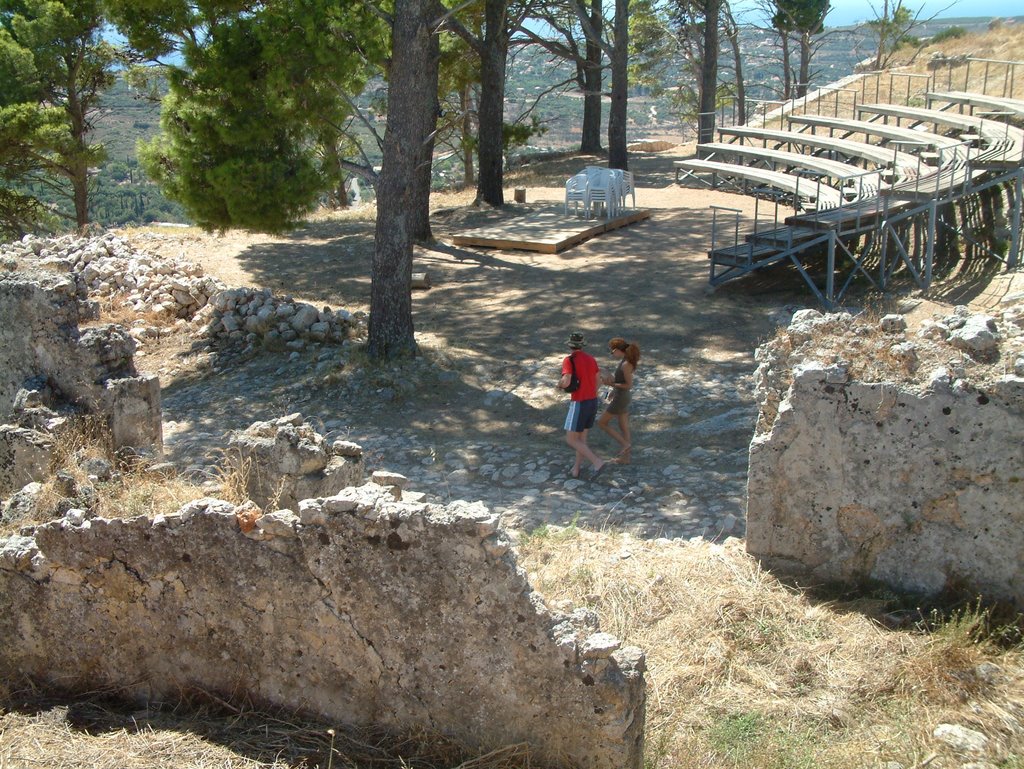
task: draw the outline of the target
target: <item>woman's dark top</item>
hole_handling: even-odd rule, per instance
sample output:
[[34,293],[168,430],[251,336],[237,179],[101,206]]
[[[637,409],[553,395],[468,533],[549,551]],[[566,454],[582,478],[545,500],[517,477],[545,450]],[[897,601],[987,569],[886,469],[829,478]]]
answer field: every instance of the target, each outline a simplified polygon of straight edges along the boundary
[[[612,388],[612,396],[607,409],[609,413],[618,415],[619,414],[628,413],[628,408],[631,401],[631,389]],[[614,382],[617,384],[624,384],[626,380],[623,368],[626,361],[621,360],[614,374]]]

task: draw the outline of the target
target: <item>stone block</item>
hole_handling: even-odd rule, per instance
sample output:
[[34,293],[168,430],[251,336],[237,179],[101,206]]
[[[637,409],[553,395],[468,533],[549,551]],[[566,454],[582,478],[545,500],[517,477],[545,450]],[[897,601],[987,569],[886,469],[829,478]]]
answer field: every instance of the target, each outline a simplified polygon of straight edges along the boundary
[[54,447],[52,437],[43,433],[13,425],[0,425],[0,498],[5,497],[29,483],[36,481],[43,481],[49,476]]

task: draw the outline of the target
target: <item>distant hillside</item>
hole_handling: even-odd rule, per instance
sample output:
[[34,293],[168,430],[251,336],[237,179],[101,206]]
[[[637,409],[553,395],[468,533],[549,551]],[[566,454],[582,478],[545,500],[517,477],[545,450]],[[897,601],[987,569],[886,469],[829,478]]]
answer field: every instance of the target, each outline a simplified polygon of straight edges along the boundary
[[[104,226],[161,221],[186,222],[184,210],[165,199],[156,186],[146,180],[137,162],[136,145],[140,140],[149,139],[159,131],[159,104],[146,100],[121,81],[104,98],[104,109],[96,121],[94,139],[108,147],[108,161],[97,171],[91,207],[92,220]],[[579,145],[583,98],[577,89],[567,86],[549,93],[552,84],[570,80],[571,70],[567,63],[553,59],[538,49],[521,49],[510,62],[506,92],[507,115],[510,120],[531,109],[546,130],[526,151],[571,150]],[[994,23],[989,18],[957,18],[925,22],[913,33],[923,41],[956,27],[967,34],[919,49],[908,49],[898,62],[913,71],[933,72],[935,55],[955,56],[966,55],[997,60],[1024,60],[1024,16]],[[667,74],[662,89],[634,88],[629,100],[628,131],[630,141],[665,139],[681,142],[692,136],[690,121],[679,114],[670,93],[682,84],[679,72]],[[874,42],[862,27],[829,28],[813,60],[812,85],[825,85],[852,73],[857,64],[874,54]],[[741,33],[748,100],[769,102],[778,99],[779,71],[777,41],[772,32],[748,27]],[[438,183],[461,179],[461,171],[449,163],[438,165]],[[1024,90],[1024,68],[1019,68],[1016,80]],[[723,55],[723,68],[732,63]]]

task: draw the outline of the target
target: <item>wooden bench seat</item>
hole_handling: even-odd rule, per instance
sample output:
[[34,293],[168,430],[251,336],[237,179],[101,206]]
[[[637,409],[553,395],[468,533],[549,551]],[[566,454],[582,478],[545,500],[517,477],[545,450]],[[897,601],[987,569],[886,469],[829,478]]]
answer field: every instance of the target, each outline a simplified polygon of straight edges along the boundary
[[809,155],[737,144],[718,142],[712,142],[697,145],[698,156],[704,159],[713,159],[712,156],[730,155],[791,168],[800,168],[824,174],[838,181],[855,180],[859,177],[873,179],[877,188],[878,176],[850,164]]
[[930,92],[925,95],[929,105],[937,101],[952,104],[965,105],[972,108],[972,115],[975,107],[981,108],[986,111],[1001,112],[1009,112],[1019,118],[1024,118],[1024,100],[960,91],[949,91],[945,92]]
[[[858,114],[872,114],[920,123],[930,123],[935,125],[948,126],[961,131],[969,131],[977,134],[985,145],[984,149],[993,142],[1004,141],[1004,154],[1018,158],[1024,151],[1024,130],[1002,122],[977,116],[920,108],[895,105],[863,104],[856,107]],[[1012,140],[1012,146],[1005,143]]]

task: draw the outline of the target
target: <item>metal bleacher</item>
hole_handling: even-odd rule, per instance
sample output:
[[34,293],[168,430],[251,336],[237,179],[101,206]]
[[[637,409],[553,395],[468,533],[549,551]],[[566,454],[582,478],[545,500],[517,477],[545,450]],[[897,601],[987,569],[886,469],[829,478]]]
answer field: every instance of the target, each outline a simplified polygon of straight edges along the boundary
[[788,117],[789,122],[814,128],[827,128],[832,136],[836,131],[842,133],[844,138],[853,135],[862,134],[868,137],[877,137],[890,142],[916,143],[925,144],[935,149],[954,146],[960,143],[959,139],[920,129],[907,128],[866,121],[809,115],[792,115]]
[[745,182],[752,182],[759,186],[765,186],[780,190],[794,196],[802,207],[813,207],[817,209],[837,207],[842,201],[841,192],[818,180],[811,180],[800,176],[761,168],[709,160],[694,159],[675,162],[676,167],[693,175],[699,172],[708,173],[712,178],[708,186],[717,186],[717,177],[739,181],[739,189],[745,192],[748,188]]
[[867,165],[882,167],[892,166],[897,169],[899,175],[915,173],[920,161],[918,157],[908,153],[862,142],[791,131],[765,129],[745,126],[718,128],[720,138],[734,137],[740,140],[759,140],[765,148],[770,141],[775,146],[784,145],[795,149],[800,147],[812,149],[813,154],[826,153],[830,159],[861,162]]
[[969,107],[972,111],[976,108],[980,108],[985,111],[1006,112],[1019,119],[1024,117],[1024,100],[978,94],[961,91],[948,91],[944,92],[928,92],[925,96],[929,106],[937,102],[949,105],[961,105]]
[[[904,267],[921,288],[931,283],[938,231],[952,229],[958,238],[970,240],[974,233],[958,231],[955,207],[962,204],[973,210],[994,195],[1008,202],[1010,243],[999,251],[985,250],[1009,270],[1020,266],[1022,253],[1022,200],[1024,196],[1024,131],[1001,118],[1019,115],[997,99],[963,92],[929,92],[929,102],[943,100],[946,110],[883,104],[853,104],[853,114],[873,120],[790,114],[784,116],[801,131],[787,131],[743,126],[719,128],[719,135],[739,140],[699,144],[696,158],[677,162],[677,182],[681,173],[716,184],[719,179],[731,180],[738,189],[775,201],[775,215],[766,225],[760,221],[756,203],[752,231],[740,236],[741,211],[713,205],[710,280],[712,287],[773,264],[792,263],[822,304],[830,308],[840,301],[855,278],[862,277],[879,290],[886,288],[895,270]],[[856,195],[841,186],[867,173],[876,179],[874,186],[861,185]],[[954,104],[985,108],[981,115],[947,109]],[[832,157],[780,150],[780,146],[809,148]],[[791,213],[779,215],[779,205],[787,205]],[[760,147],[742,143],[743,139],[762,142]],[[718,234],[726,227],[731,237]]]

